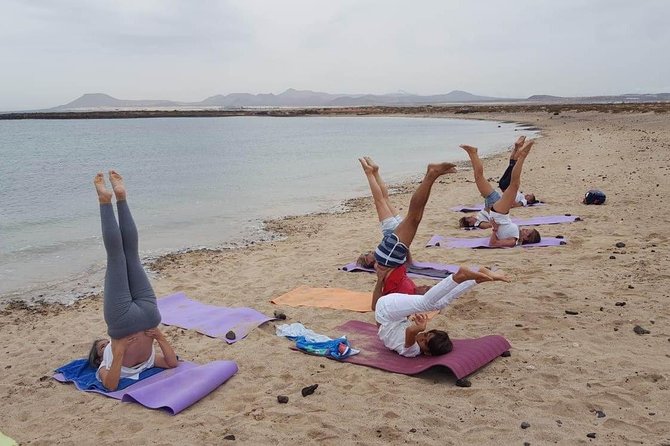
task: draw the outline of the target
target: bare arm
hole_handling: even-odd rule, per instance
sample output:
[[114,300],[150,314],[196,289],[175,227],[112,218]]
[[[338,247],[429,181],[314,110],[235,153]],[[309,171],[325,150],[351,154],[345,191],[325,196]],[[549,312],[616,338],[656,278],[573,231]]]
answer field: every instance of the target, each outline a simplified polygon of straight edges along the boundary
[[477,226],[481,229],[488,229],[492,227],[491,223],[486,221],[483,221]]
[[375,263],[375,268],[377,275],[377,281],[374,288],[372,297],[371,308],[374,311],[376,308],[376,303],[382,296],[383,289],[386,277],[389,275],[390,269],[382,267]]
[[499,239],[497,236],[496,227],[494,227],[489,242],[489,246],[495,248],[512,247],[516,246],[517,242],[517,238],[511,238]]
[[111,339],[112,349],[112,354],[113,356],[112,363],[109,369],[102,367],[100,368],[98,373],[102,383],[105,388],[110,391],[113,391],[117,389],[120,379],[121,369],[124,355],[128,345],[135,340],[134,335],[133,335],[118,339]]
[[416,343],[416,336],[421,332],[425,331],[428,319],[426,314],[421,313],[413,315],[414,324],[409,326],[406,330],[405,337],[405,348],[409,348]]
[[161,350],[162,354],[156,355],[154,363],[156,367],[165,368],[172,368],[177,367],[178,363],[177,357],[171,345],[162,332],[157,328],[144,331],[146,335],[156,340]]

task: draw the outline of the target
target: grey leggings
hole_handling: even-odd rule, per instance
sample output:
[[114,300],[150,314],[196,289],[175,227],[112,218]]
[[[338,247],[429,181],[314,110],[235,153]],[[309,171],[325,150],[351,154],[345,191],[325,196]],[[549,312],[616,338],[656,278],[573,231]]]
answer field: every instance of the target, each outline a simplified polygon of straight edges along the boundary
[[117,223],[111,203],[100,204],[100,211],[103,240],[107,254],[107,267],[104,286],[104,317],[108,327],[108,333],[111,338],[118,339],[137,332],[156,327],[161,322],[161,316],[157,306],[156,297],[141,263],[138,250],[138,233],[127,203],[124,199],[123,201],[117,201],[119,223]]

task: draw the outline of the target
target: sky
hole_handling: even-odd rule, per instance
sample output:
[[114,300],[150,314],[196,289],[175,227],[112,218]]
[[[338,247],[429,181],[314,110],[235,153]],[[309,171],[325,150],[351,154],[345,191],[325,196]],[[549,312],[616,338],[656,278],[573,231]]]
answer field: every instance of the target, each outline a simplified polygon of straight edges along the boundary
[[348,94],[379,94],[403,92],[425,95],[461,90],[479,95],[518,99],[535,94],[571,96],[670,92],[670,0],[423,0],[411,3],[405,0],[237,0],[0,0],[0,111],[48,108],[70,102],[85,93],[105,93],[120,99],[162,99],[180,101],[200,101],[212,95],[235,93],[280,93],[289,88]]

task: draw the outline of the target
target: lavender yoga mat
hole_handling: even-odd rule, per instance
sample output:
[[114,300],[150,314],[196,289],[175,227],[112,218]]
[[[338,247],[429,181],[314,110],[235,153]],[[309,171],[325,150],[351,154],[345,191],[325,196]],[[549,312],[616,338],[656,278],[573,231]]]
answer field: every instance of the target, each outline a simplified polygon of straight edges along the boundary
[[[231,344],[243,338],[254,328],[272,319],[253,309],[244,307],[230,308],[204,304],[190,299],[183,293],[178,293],[158,299],[158,307],[162,316],[162,323],[166,325],[173,325],[187,329],[192,329],[205,335],[222,339]],[[230,331],[234,332],[235,338],[230,340],[225,335]]]
[[[450,208],[450,211],[467,213],[472,212],[476,212],[484,210],[484,203],[479,203],[481,204],[476,204],[468,206],[462,205]],[[543,201],[538,203],[532,204],[527,205],[527,207],[532,207],[544,205]]]
[[[553,216],[543,216],[531,218],[523,219],[515,218],[511,218],[512,222],[520,226],[527,226],[544,225],[555,224],[570,223],[583,220],[579,216],[557,215]],[[468,230],[476,230],[481,228],[469,227],[471,228],[462,228]]]
[[[416,262],[407,268],[408,276],[416,278],[431,278],[436,280],[440,280],[457,271],[459,267],[458,265],[444,264],[425,262]],[[375,270],[371,268],[365,268],[353,262],[344,266],[340,269],[347,272],[357,272],[362,271],[371,273],[375,273]]]
[[[204,365],[199,365],[189,362],[180,362],[179,366],[173,369],[168,369],[155,375],[151,376],[121,390],[113,392],[106,392],[96,389],[77,388],[84,391],[96,393],[126,402],[133,401],[152,409],[164,409],[174,415],[195,403],[213,391],[235,374],[238,370],[237,364],[232,361],[214,361]],[[69,381],[61,373],[57,373],[52,377],[61,383]]]
[[[444,237],[439,235],[435,235],[427,242],[426,247],[434,247],[436,246],[446,248],[484,248],[493,249],[489,247],[489,237],[475,238],[458,238]],[[520,245],[521,247],[528,248],[536,247],[559,246],[567,244],[567,239],[563,238],[549,237],[542,237],[539,243]]]
[[342,361],[384,370],[395,373],[410,375],[416,374],[436,366],[447,367],[459,379],[469,375],[490,362],[512,347],[504,337],[497,335],[491,335],[475,339],[452,340],[454,345],[452,352],[439,356],[420,356],[412,358],[403,357],[385,347],[378,337],[376,325],[358,321],[349,321],[335,329],[339,332],[346,333],[351,345],[360,350],[359,354],[347,358]]

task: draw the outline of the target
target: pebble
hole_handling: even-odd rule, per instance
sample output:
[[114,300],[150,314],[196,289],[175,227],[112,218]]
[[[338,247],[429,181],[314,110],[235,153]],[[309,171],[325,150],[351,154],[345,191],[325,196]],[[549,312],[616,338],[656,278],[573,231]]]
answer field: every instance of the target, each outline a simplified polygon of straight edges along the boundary
[[650,331],[638,325],[636,325],[633,329],[634,332],[639,335],[649,334],[650,332]]
[[615,259],[617,258],[613,255],[612,255],[608,258],[611,259]]
[[283,311],[279,310],[275,310],[274,313],[274,317],[277,319],[282,320],[286,320],[287,316],[286,315]]
[[601,418],[606,417],[606,414],[601,410],[597,410],[596,413],[597,418]]
[[591,432],[593,433],[588,433],[586,436],[589,438],[594,438],[592,439],[596,438],[596,433]]
[[628,289],[634,289],[634,286],[632,285],[628,285]]
[[417,429],[416,428],[412,428],[408,431],[412,433],[418,432],[417,431]]
[[301,391],[302,396],[305,397],[314,393],[314,391],[318,388],[318,384],[314,384],[303,388]]
[[523,422],[522,422],[520,426],[522,429],[526,429],[530,427],[530,423],[529,423],[525,421]]
[[564,239],[564,236],[562,235],[556,235],[555,238],[560,239]]
[[225,440],[230,440],[234,441],[236,439],[235,435],[229,434],[231,435],[227,435],[222,438]]
[[617,303],[616,301],[615,306],[619,306],[621,307],[626,305],[626,302],[622,301],[618,302]]
[[523,327],[523,325],[519,323],[520,324],[515,324],[515,327]]
[[229,340],[235,340],[236,338],[236,333],[235,335],[234,331],[231,330],[226,333],[225,338]]
[[618,242],[614,245],[618,248],[622,248],[626,246],[625,243],[621,242]]
[[511,352],[510,351],[506,351],[501,354],[502,357],[509,357],[511,356]]
[[532,444],[529,442],[524,442],[523,445],[525,446],[529,446]]
[[278,395],[277,398],[278,403],[283,404],[284,404],[288,403],[289,399],[288,396],[282,395]]
[[472,384],[471,381],[466,378],[460,378],[462,379],[458,379],[455,384],[459,387],[471,387]]
[[565,314],[570,315],[578,315],[579,313],[579,312],[571,310],[565,310]]

